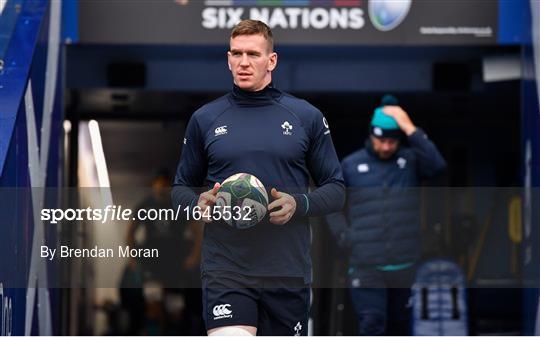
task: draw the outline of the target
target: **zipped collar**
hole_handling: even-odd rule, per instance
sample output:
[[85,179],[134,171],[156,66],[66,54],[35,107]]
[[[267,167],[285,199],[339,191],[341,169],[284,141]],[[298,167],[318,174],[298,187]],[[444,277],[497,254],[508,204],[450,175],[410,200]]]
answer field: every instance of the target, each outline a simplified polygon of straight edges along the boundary
[[231,95],[235,103],[239,105],[250,105],[248,106],[266,105],[271,104],[282,95],[281,91],[273,87],[273,83],[271,83],[263,89],[258,91],[250,91],[244,90],[239,87],[234,83],[233,88]]

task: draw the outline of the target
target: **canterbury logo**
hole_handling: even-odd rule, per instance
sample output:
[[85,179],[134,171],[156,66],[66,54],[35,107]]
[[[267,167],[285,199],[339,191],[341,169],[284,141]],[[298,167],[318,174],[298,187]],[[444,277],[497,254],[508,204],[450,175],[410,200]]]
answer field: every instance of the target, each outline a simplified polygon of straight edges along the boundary
[[231,310],[228,308],[232,305],[228,304],[220,304],[222,305],[218,305],[214,306],[213,311],[214,319],[228,318],[232,317],[232,310]]
[[216,128],[215,131],[215,136],[217,136],[227,134],[227,126],[225,125],[226,126],[221,126]]

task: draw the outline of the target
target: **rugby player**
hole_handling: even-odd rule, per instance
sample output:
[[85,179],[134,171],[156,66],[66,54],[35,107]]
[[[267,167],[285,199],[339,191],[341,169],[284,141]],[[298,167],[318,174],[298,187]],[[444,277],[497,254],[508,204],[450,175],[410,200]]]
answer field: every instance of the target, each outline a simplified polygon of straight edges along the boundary
[[[214,205],[220,183],[231,175],[242,172],[254,175],[271,191],[267,217],[255,226],[241,230],[229,226],[224,222],[207,218],[204,233],[201,267],[203,286],[203,312],[208,335],[306,335],[309,314],[311,273],[309,217],[323,215],[340,210],[344,203],[345,190],[340,165],[332,142],[328,123],[320,111],[307,102],[280,91],[272,84],[272,72],[277,66],[278,57],[273,48],[273,36],[268,26],[260,21],[244,20],[237,24],[231,32],[228,63],[234,82],[232,91],[196,111],[189,121],[179,164],[173,185],[172,196],[175,207],[198,206],[203,211]],[[208,190],[198,195],[196,187],[206,186]],[[310,175],[315,185],[314,190],[308,191]]]

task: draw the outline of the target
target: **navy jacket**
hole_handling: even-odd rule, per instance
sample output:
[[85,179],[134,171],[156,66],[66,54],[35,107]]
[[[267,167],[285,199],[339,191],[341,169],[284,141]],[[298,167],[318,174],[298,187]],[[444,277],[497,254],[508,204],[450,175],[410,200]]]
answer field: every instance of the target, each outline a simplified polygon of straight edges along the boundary
[[338,239],[339,244],[351,249],[350,266],[359,266],[379,267],[415,262],[420,256],[420,207],[418,186],[423,178],[429,178],[446,167],[446,163],[435,146],[420,128],[408,137],[410,147],[401,147],[394,156],[387,160],[382,160],[373,152],[370,139],[366,140],[366,147],[344,158],[342,162],[342,167],[347,189],[347,199],[345,211],[327,216],[327,220],[333,233]]
[[[329,127],[321,112],[307,102],[270,87],[258,92],[246,92],[235,86],[232,92],[204,106],[194,113],[187,127],[180,161],[173,186],[172,195],[174,205],[195,206],[198,199],[198,192],[193,189],[202,186],[204,191],[234,174],[242,172],[253,174],[264,184],[270,197],[270,189],[274,187],[295,197],[297,204],[295,216],[286,224],[282,226],[271,224],[267,215],[264,220],[251,228],[240,230],[231,227],[222,221],[205,225],[202,253],[202,270],[226,270],[254,276],[283,276],[302,277],[307,281],[311,281],[310,234],[308,216],[324,215],[342,209],[345,198],[345,189],[340,165],[331,138]],[[316,188],[308,193],[311,175]]]

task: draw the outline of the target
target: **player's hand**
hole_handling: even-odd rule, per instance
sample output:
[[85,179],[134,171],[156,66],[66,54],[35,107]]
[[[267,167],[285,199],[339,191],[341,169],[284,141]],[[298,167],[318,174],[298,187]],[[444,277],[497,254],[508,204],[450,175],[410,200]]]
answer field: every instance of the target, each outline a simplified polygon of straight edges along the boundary
[[296,202],[294,198],[290,195],[286,193],[277,191],[275,188],[272,188],[271,193],[272,196],[275,200],[267,206],[269,211],[274,209],[278,209],[269,214],[270,218],[270,222],[277,225],[282,225],[287,223],[291,219],[294,214],[296,210]]
[[388,115],[394,118],[402,131],[408,136],[416,131],[416,127],[413,123],[408,115],[401,107],[397,106],[383,106],[383,112]]
[[201,213],[211,215],[209,216],[202,216],[202,220],[206,223],[212,222],[212,218],[211,213],[213,207],[216,201],[216,195],[221,185],[216,182],[214,186],[211,190],[202,193],[199,197],[197,205],[200,209]]

